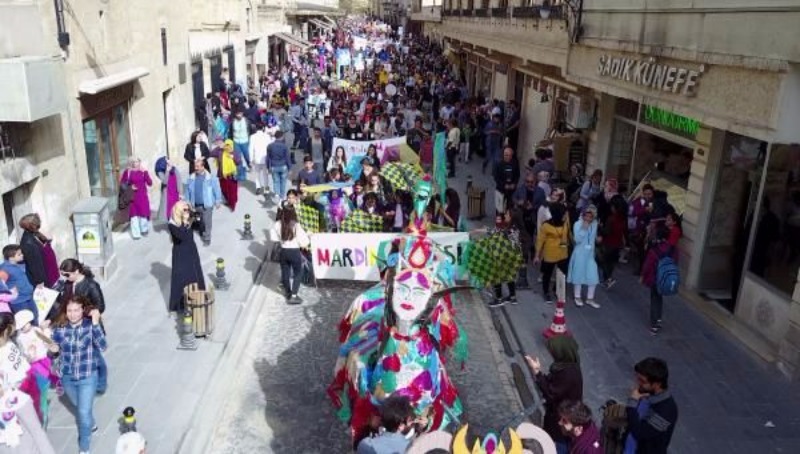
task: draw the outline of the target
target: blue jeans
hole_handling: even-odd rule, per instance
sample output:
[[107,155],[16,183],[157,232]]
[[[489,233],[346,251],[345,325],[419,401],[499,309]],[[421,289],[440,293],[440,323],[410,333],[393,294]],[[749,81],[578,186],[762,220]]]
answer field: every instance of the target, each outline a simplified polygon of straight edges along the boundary
[[568,454],[569,452],[569,444],[564,442],[555,442],[556,449],[556,453],[559,454]]
[[249,142],[243,143],[235,143],[234,146],[235,153],[241,157],[241,162],[237,166],[237,181],[245,181],[247,178],[246,174],[247,170],[250,166],[249,147]]
[[130,219],[130,226],[131,234],[134,239],[138,239],[141,238],[142,234],[147,234],[149,230],[149,226],[150,220],[144,217],[132,216]]
[[34,314],[34,318],[31,325],[38,326],[38,322],[39,316],[38,309],[34,301],[29,299],[24,301],[15,301],[10,304],[10,308],[13,314],[15,314],[23,310],[29,310]]
[[80,451],[89,451],[91,442],[92,430],[94,426],[93,408],[93,404],[97,389],[98,376],[96,370],[90,377],[78,380],[68,376],[62,377],[62,385],[65,393],[70,401],[77,410],[78,440]]
[[286,183],[288,172],[288,166],[279,166],[277,167],[273,167],[271,171],[272,172],[274,191],[281,199],[285,198],[287,190]]

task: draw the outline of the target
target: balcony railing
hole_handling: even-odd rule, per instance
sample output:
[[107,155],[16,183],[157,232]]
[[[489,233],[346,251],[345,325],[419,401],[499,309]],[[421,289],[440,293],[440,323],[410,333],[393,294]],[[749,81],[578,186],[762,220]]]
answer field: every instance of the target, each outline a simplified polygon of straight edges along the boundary
[[522,7],[512,7],[486,8],[455,10],[442,10],[442,17],[448,17],[459,16],[468,17],[472,16],[476,17],[513,18],[528,18],[558,20],[564,19],[566,16],[565,8],[563,4],[546,7],[541,5]]

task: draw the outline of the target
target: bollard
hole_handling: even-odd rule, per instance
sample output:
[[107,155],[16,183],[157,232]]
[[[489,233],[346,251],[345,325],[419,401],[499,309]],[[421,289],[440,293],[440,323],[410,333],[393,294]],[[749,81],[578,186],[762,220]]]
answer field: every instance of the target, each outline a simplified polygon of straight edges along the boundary
[[193,318],[190,310],[186,309],[182,318],[179,331],[180,343],[177,348],[181,350],[196,350],[197,348],[196,340],[193,331]]
[[244,223],[243,228],[242,239],[253,239],[253,234],[252,230],[251,217],[249,214],[245,214],[244,217]]
[[135,409],[129,406],[124,409],[122,413],[122,417],[118,419],[119,425],[119,430],[121,434],[137,431],[135,413]]
[[468,175],[466,179],[466,192],[469,193],[469,191],[473,184],[473,180],[471,175]]
[[215,275],[214,282],[215,287],[219,290],[226,290],[229,288],[230,284],[227,282],[225,270],[225,263],[223,258],[218,258],[216,261],[216,271]]

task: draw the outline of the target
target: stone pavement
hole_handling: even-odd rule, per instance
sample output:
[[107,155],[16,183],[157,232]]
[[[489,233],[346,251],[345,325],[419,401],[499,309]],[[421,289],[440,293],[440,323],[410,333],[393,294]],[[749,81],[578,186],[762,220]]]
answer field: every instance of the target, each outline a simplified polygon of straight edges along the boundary
[[[240,185],[239,202],[234,214],[225,205],[215,212],[211,246],[204,247],[198,237],[197,242],[208,285],[215,270],[215,260],[219,257],[225,258],[230,290],[216,292],[216,328],[211,340],[198,339],[199,348],[195,351],[179,351],[175,323],[167,314],[167,298],[169,293],[171,265],[171,246],[165,223],[161,223],[148,237],[134,242],[127,232],[113,234],[119,268],[108,281],[101,282],[107,305],[104,321],[108,335],[109,349],[105,356],[109,367],[109,390],[95,401],[95,417],[100,430],[93,437],[92,452],[105,454],[113,452],[116,440],[119,434],[117,421],[126,405],[135,407],[139,430],[148,440],[148,454],[174,454],[200,400],[212,371],[223,353],[249,290],[252,286],[267,250],[266,233],[274,216],[274,205],[254,195],[254,185],[248,182]],[[58,399],[54,399],[48,433],[58,453],[74,453],[78,451],[75,418]],[[251,214],[254,240],[240,240],[245,212]]]
[[[596,298],[603,308],[575,307],[568,296],[566,311],[567,326],[579,342],[584,381],[584,399],[598,417],[600,405],[610,398],[625,401],[634,383],[633,364],[648,356],[656,356],[667,360],[670,370],[670,387],[678,403],[680,415],[670,452],[685,454],[717,452],[722,453],[797,453],[800,449],[800,384],[791,384],[772,366],[757,358],[739,342],[685,303],[679,296],[665,298],[664,328],[658,336],[651,336],[648,329],[649,291],[640,285],[628,266],[624,266],[615,273],[619,282],[610,290],[598,288]],[[535,274],[530,274],[533,290],[521,291],[520,305],[501,308],[509,313],[525,350],[540,357],[547,366],[551,360],[545,349],[541,332],[551,323],[554,306],[544,304],[540,284],[536,284]],[[774,424],[774,428],[764,427],[768,421]]]
[[[336,418],[325,391],[331,379],[338,347],[336,326],[351,300],[370,284],[327,280],[317,289],[304,287],[300,294],[305,301],[299,306],[288,306],[278,293],[268,289],[264,298],[258,297],[262,308],[254,329],[232,376],[227,395],[227,406],[218,418],[213,439],[205,452],[213,453],[226,452],[291,452],[302,453],[347,452],[349,445],[348,428]],[[480,431],[502,427],[520,408],[509,385],[509,372],[493,373],[505,366],[496,362],[495,353],[498,343],[489,320],[488,311],[473,294],[462,296],[457,304],[458,317],[469,332],[470,358],[463,371],[453,362],[447,365],[464,401],[465,420],[476,423]],[[265,273],[264,287],[272,290],[277,284],[277,275]]]

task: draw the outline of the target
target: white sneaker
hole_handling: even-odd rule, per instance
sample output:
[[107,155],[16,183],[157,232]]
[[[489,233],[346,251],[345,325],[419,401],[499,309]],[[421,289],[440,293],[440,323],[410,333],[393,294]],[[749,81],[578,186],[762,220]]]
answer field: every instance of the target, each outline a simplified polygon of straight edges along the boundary
[[581,298],[580,297],[576,297],[574,300],[574,304],[578,307],[583,307],[584,304]]
[[587,299],[586,304],[591,307],[597,309],[601,308],[601,305],[594,300],[592,299]]

